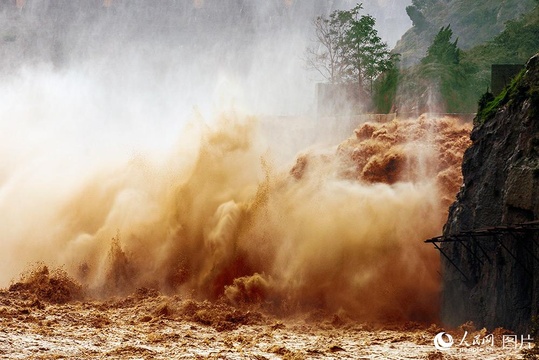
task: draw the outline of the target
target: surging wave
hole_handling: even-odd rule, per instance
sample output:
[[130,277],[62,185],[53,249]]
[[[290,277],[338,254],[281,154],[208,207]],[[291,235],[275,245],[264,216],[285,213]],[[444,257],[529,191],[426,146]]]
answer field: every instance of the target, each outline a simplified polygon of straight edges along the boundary
[[430,119],[396,120],[386,124],[366,123],[337,148],[314,151],[301,155],[290,172],[278,171],[272,164],[271,157],[260,144],[256,119],[237,115],[221,117],[215,126],[191,127],[182,137],[176,150],[167,158],[157,162],[140,154],[123,166],[95,172],[55,204],[46,204],[55,211],[44,222],[26,225],[36,230],[18,237],[17,246],[33,256],[21,255],[18,261],[40,260],[55,264],[65,264],[66,270],[96,295],[126,294],[140,287],[156,288],[165,292],[185,294],[202,299],[224,299],[238,306],[255,304],[280,314],[311,308],[333,311],[343,310],[363,320],[433,320],[437,316],[439,283],[437,254],[423,244],[422,240],[439,234],[446,217],[447,205],[460,185],[460,162],[468,141],[469,127],[453,119]]

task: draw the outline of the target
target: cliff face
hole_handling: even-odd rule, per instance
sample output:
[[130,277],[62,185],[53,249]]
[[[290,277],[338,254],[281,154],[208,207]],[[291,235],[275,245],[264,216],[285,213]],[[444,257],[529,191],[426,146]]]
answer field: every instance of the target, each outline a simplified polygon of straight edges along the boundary
[[501,326],[518,331],[525,331],[532,317],[538,313],[539,287],[539,236],[537,232],[504,232],[497,235],[487,232],[480,232],[464,237],[462,233],[497,226],[509,226],[539,220],[539,53],[529,60],[525,71],[504,94],[490,104],[493,108],[489,115],[479,114],[471,138],[474,144],[465,151],[462,168],[464,183],[455,203],[451,206],[448,220],[444,228],[444,238],[459,234],[461,242],[443,242],[441,248],[446,256],[442,256],[443,285],[442,302],[442,319],[447,325],[455,326],[471,319],[478,326],[492,328]]

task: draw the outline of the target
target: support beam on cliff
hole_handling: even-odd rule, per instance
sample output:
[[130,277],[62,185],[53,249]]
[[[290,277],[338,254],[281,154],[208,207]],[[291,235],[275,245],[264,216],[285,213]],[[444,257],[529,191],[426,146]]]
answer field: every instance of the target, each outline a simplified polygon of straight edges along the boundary
[[481,244],[481,242],[494,241],[500,245],[528,274],[533,274],[519,259],[518,255],[513,253],[506,245],[507,240],[510,238],[518,242],[531,242],[529,247],[523,246],[526,252],[532,256],[533,260],[539,262],[539,258],[533,253],[533,245],[538,246],[537,242],[539,239],[539,221],[531,221],[522,223],[507,225],[484,228],[471,230],[449,235],[444,235],[425,240],[425,243],[431,243],[458,271],[467,281],[469,280],[465,273],[457,265],[454,260],[450,258],[447,253],[443,251],[440,244],[447,243],[457,243],[461,245],[468,251],[481,263],[483,262],[478,253],[471,248],[470,243],[472,242],[477,245],[483,255],[488,262],[492,264],[492,259],[488,256],[487,252]]

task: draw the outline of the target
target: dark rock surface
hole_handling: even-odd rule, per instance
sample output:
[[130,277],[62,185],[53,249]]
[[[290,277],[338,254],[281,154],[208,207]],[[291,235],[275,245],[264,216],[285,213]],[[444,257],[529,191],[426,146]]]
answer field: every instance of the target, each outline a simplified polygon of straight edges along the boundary
[[[482,229],[495,226],[519,224],[539,220],[539,53],[528,62],[525,72],[506,92],[505,99],[497,98],[499,105],[495,115],[488,119],[482,119],[478,116],[471,136],[473,144],[465,153],[462,167],[464,183],[457,197],[457,201],[451,206],[448,220],[444,228],[445,237],[472,230]],[[456,326],[470,320],[480,327],[494,328],[503,327],[519,332],[527,331],[532,317],[538,314],[539,278],[539,235],[517,233],[496,236],[466,237],[463,242],[447,242],[442,244],[442,250],[448,258],[442,256],[443,285],[442,298],[442,319],[448,326]]]

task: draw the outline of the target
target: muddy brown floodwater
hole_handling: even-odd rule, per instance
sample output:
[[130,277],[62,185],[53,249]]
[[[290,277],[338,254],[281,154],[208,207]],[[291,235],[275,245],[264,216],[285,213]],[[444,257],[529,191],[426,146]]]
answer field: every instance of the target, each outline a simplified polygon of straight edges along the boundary
[[[439,352],[434,348],[433,337],[443,329],[435,325],[423,325],[411,322],[394,325],[379,325],[354,321],[343,314],[332,314],[316,311],[283,318],[252,309],[239,308],[218,302],[199,302],[176,296],[164,296],[155,290],[140,289],[128,296],[100,301],[69,301],[65,303],[50,302],[20,287],[13,286],[8,290],[0,291],[0,357],[8,359],[76,359],[99,358],[148,359],[194,358],[201,359],[477,359],[477,353],[472,352],[461,354],[456,351]],[[486,349],[480,356],[485,359],[510,359],[519,357],[519,350],[498,347]]]
[[451,118],[433,119],[423,116],[417,119],[401,119],[385,123],[365,123],[338,147],[308,151],[299,156],[290,171],[277,171],[259,144],[252,119],[223,119],[216,127],[186,136],[196,143],[185,141],[175,153],[158,164],[139,156],[124,167],[93,175],[64,196],[43,204],[32,203],[32,209],[42,208],[47,220],[28,224],[9,232],[21,255],[17,265],[41,261],[0,292],[0,358],[141,358],[306,359],[311,358],[358,359],[430,359],[475,358],[480,350],[482,358],[517,357],[520,350],[499,347],[502,330],[493,331],[499,346],[487,347],[457,339],[484,339],[488,334],[487,329],[474,329],[472,325],[447,330],[455,339],[455,346],[439,352],[434,346],[434,336],[444,331],[438,324],[440,286],[438,253],[423,244],[423,240],[439,234],[447,216],[447,205],[452,202],[461,182],[460,166],[464,149],[468,146],[470,125]]

